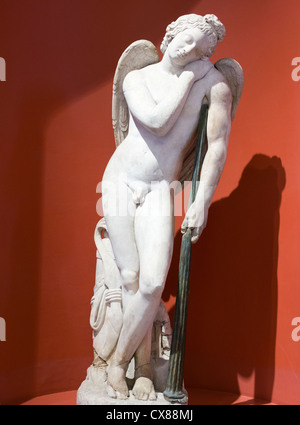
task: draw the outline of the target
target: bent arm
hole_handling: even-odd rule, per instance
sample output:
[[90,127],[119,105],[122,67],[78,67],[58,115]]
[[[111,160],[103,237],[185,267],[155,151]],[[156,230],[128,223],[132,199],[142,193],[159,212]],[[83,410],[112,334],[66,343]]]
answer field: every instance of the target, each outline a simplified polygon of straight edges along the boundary
[[204,218],[206,222],[209,207],[211,203],[225,164],[228,142],[231,126],[231,115],[232,97],[231,90],[225,82],[221,82],[213,86],[210,93],[210,105],[208,115],[207,129],[208,149],[203,162],[200,180],[200,186],[196,196],[196,205],[204,207]]
[[140,71],[132,71],[124,78],[123,88],[124,94],[130,111],[134,118],[148,130],[158,136],[163,136],[167,134],[176,122],[185,104],[186,100],[194,82],[194,77],[192,73],[188,72],[183,72],[176,80],[174,77],[174,85],[168,96],[158,103],[156,103],[147,87],[144,77]]

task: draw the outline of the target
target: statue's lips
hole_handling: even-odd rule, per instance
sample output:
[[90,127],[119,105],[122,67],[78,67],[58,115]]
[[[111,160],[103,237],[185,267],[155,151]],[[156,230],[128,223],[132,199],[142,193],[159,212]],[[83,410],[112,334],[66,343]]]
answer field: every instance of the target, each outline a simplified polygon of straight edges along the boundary
[[182,58],[186,57],[186,54],[183,50],[183,52],[179,50],[177,52],[177,57]]

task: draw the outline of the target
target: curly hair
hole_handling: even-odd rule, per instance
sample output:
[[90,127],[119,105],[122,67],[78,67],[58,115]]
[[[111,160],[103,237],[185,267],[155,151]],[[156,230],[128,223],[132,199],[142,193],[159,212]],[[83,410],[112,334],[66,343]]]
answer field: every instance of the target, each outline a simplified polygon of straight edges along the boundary
[[176,35],[183,31],[187,29],[194,28],[198,28],[209,37],[209,47],[207,51],[205,56],[210,57],[215,50],[218,42],[222,41],[225,35],[225,27],[218,19],[214,14],[207,14],[204,16],[193,14],[188,14],[180,17],[175,21],[168,25],[166,29],[166,33],[160,47],[161,52],[164,54],[168,46]]

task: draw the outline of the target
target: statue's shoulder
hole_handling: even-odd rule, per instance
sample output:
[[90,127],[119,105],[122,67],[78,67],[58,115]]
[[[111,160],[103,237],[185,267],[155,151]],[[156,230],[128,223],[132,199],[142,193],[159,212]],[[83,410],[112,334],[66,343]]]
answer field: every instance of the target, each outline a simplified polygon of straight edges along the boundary
[[[219,60],[215,63],[215,67],[223,76],[225,80],[224,82],[220,84],[224,90],[228,92],[228,86],[230,90],[232,98],[232,107],[231,116],[232,120],[234,119],[240,100],[242,94],[244,83],[244,73],[242,68],[240,64],[235,60],[231,58],[224,58]],[[227,96],[230,97],[230,95]]]
[[138,85],[139,87],[144,79],[141,70],[131,70],[125,77],[123,83],[123,91],[124,93],[129,90],[136,89]]
[[231,90],[229,85],[225,77],[224,76],[217,68],[213,67],[211,71],[209,72],[207,76],[206,87],[206,95],[208,99],[211,99],[211,96],[216,99],[217,98],[224,98],[228,96],[231,97]]
[[219,83],[223,83],[227,84],[227,81],[224,75],[215,67],[213,67],[209,73],[207,75],[208,84],[210,88],[211,88]]
[[153,66],[155,69],[155,64],[151,64],[141,69],[135,69],[129,72],[125,77],[123,83],[123,90],[125,91],[129,89],[136,88],[139,86],[146,84],[147,77],[149,73],[153,72]]
[[237,111],[244,85],[244,73],[240,64],[235,60],[231,58],[224,58],[217,61],[211,71],[205,76],[206,90],[206,97],[209,103],[213,101],[220,102],[224,104],[232,104],[231,113],[231,119],[233,120]]

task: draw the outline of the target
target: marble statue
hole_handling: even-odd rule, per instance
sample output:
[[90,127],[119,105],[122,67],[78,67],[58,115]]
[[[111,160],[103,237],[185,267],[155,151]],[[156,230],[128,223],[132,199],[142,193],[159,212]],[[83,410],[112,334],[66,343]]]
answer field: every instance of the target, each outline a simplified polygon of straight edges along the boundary
[[[239,64],[232,59],[222,59],[214,65],[210,59],[219,42],[223,40],[225,28],[215,15],[210,14],[203,16],[191,14],[182,16],[168,26],[161,47],[163,55],[161,61],[155,47],[151,42],[144,40],[137,41],[128,47],[120,58],[115,75],[113,91],[113,125],[117,147],[104,172],[102,183],[102,197],[104,217],[97,225],[95,235],[97,250],[97,261],[96,282],[92,299],[91,324],[93,330],[94,364],[89,368],[87,380],[102,381],[109,397],[117,401],[128,400],[129,396],[137,401],[156,401],[158,391],[163,391],[165,368],[162,362],[170,347],[170,324],[161,299],[172,255],[174,236],[174,194],[170,187],[171,182],[191,180],[194,158],[195,136],[202,103],[209,104],[207,127],[208,148],[204,159],[200,180],[202,190],[198,190],[195,201],[188,208],[181,229],[183,233],[189,228],[192,232],[192,243],[197,241],[206,225],[209,207],[224,167],[231,124],[237,109],[243,86],[243,72]],[[154,350],[153,323],[159,323],[159,342]],[[155,356],[152,350],[164,352]],[[133,361],[133,370],[129,373]]]

